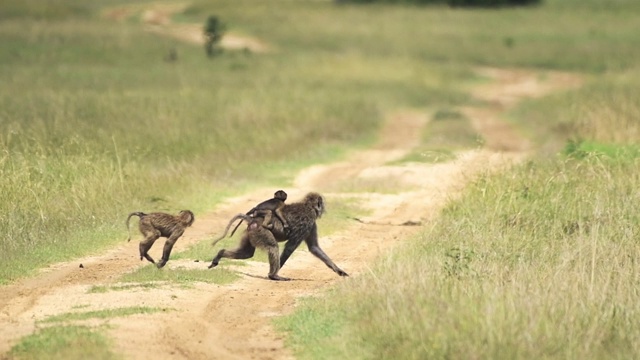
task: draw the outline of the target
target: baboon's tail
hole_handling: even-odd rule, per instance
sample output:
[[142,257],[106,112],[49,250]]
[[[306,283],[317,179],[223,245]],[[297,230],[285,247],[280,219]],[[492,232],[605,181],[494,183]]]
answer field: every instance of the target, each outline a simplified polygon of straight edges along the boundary
[[[236,229],[241,224],[243,220],[249,223],[251,220],[251,218],[245,214],[241,213],[235,215],[229,222],[224,231],[223,235],[218,238],[217,238],[212,242],[212,246],[216,245],[219,241],[226,237],[227,234],[231,226],[235,221],[239,219],[241,220],[236,227]],[[231,237],[234,234],[232,233]],[[235,228],[234,231],[235,233]]]
[[129,225],[130,219],[132,216],[137,216],[140,218],[141,218],[146,215],[145,213],[141,212],[133,212],[129,214],[126,221],[126,224],[129,236],[127,240],[129,242],[131,239],[130,229]]
[[[236,226],[233,230],[230,235],[230,237],[234,237],[233,236],[238,228],[242,223],[242,219]],[[255,213],[257,210],[255,207],[250,210],[250,211],[246,213],[246,215],[252,217]],[[249,222],[248,220],[245,221]]]

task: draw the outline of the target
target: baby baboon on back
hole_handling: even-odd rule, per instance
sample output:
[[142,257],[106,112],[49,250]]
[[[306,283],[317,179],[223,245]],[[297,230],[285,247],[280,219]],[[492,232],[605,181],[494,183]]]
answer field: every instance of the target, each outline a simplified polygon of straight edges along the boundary
[[[277,242],[286,241],[284,250],[280,256],[276,257],[269,254],[270,270],[270,279],[277,280],[282,280],[281,276],[273,279],[272,275],[275,268],[278,272],[290,256],[304,240],[307,245],[309,251],[321,260],[330,268],[340,276],[348,276],[348,274],[334,264],[319,246],[316,221],[325,211],[324,199],[320,194],[312,192],[307,194],[302,201],[291,204],[287,204],[282,208],[282,212],[289,224],[289,232],[285,231],[283,225],[279,222],[274,222],[273,228],[268,230],[261,226],[253,225],[253,222],[260,221],[260,217],[254,217],[250,225],[243,235],[237,248],[233,250],[221,249],[213,259],[209,268],[217,266],[222,258],[243,259],[251,258],[254,254],[256,246],[252,228],[260,228],[266,232],[270,232]],[[233,223],[237,219],[236,215],[229,224]],[[270,252],[275,248],[271,245]]]
[[274,198],[263,201],[252,209],[246,214],[252,217],[264,217],[263,225],[269,229],[273,228],[272,218],[273,214],[282,222],[284,229],[288,228],[288,224],[282,213],[282,209],[287,198],[287,193],[282,190],[279,190],[274,193]]
[[[139,230],[145,238],[139,243],[140,260],[145,258],[152,263],[156,264],[158,268],[162,268],[167,262],[175,242],[182,236],[186,228],[192,225],[195,220],[194,214],[189,210],[183,210],[177,215],[173,215],[159,212],[146,214],[142,212],[133,212],[129,214],[126,223],[129,234],[128,242],[131,238],[129,223],[131,216],[137,216],[140,218],[139,225]],[[159,237],[165,237],[167,240],[164,245],[162,257],[157,264],[148,252],[154,243]]]
[[[273,228],[273,214],[275,214],[276,218],[282,222],[284,229],[288,229],[288,224],[282,213],[282,209],[287,198],[287,193],[282,190],[279,190],[274,193],[274,197],[258,204],[248,212],[245,214],[251,217],[260,217],[265,218],[261,225],[269,229]],[[232,232],[230,236],[233,236],[235,232],[242,222],[242,218]],[[228,226],[221,238],[216,240],[216,242],[225,237],[230,226]]]

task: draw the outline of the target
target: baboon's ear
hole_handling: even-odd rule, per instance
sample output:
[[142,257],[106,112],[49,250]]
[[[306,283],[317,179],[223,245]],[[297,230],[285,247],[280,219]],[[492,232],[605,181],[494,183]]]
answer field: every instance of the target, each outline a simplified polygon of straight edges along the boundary
[[322,196],[318,194],[317,197],[316,210],[318,218],[321,217],[325,210],[324,200]]

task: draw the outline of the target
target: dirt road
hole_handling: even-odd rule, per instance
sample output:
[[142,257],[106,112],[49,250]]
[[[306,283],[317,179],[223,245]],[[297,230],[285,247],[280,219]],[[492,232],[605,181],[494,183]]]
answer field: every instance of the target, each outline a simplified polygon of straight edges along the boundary
[[[193,288],[165,285],[152,289],[136,289],[91,294],[86,291],[93,285],[112,284],[122,275],[144,265],[137,257],[137,242],[131,241],[100,255],[51,266],[37,276],[0,288],[0,354],[4,354],[23,337],[37,330],[36,322],[56,314],[135,306],[169,308],[173,311],[81,322],[90,325],[109,324],[108,334],[115,342],[115,351],[130,359],[284,359],[293,357],[271,325],[271,318],[293,311],[299,297],[317,294],[336,282],[351,280],[336,275],[302,246],[288,261],[280,274],[295,279],[289,282],[266,281],[267,264],[252,262],[238,270],[242,279],[230,285],[195,284]],[[339,163],[313,166],[296,175],[294,188],[287,188],[290,202],[298,200],[308,191],[318,191],[327,198],[328,206],[345,198],[359,198],[374,211],[370,215],[355,222],[345,231],[327,236],[323,234],[322,218],[318,221],[321,246],[338,265],[353,277],[364,271],[387,250],[420,230],[422,226],[409,226],[404,224],[428,223],[450,199],[455,198],[463,187],[479,173],[497,170],[525,157],[529,144],[499,118],[501,112],[513,106],[522,98],[540,96],[549,92],[578,85],[578,79],[564,74],[488,69],[481,69],[482,73],[494,80],[474,89],[474,95],[490,102],[491,106],[463,109],[486,139],[486,148],[463,153],[454,161],[437,164],[412,163],[390,166],[385,164],[401,157],[418,144],[421,128],[428,122],[429,112],[409,110],[391,114],[381,132],[379,144],[368,150],[356,153]],[[252,193],[228,200],[210,213],[199,215],[196,222],[177,243],[175,252],[216,235],[232,215],[250,208],[274,189],[258,189]],[[400,187],[397,194],[338,192],[340,184],[373,178],[389,178]],[[207,264],[172,259],[163,271],[184,267],[206,267]],[[162,248],[157,245],[151,255],[157,257]]]

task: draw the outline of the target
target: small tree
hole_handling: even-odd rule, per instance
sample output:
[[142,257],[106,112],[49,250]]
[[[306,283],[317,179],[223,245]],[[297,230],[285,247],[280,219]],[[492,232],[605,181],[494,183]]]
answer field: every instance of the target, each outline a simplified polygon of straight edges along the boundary
[[216,17],[218,16],[210,15],[207,20],[204,27],[205,45],[205,49],[207,56],[211,57],[222,51],[221,50],[215,46],[219,43],[223,36],[225,28],[224,24]]

